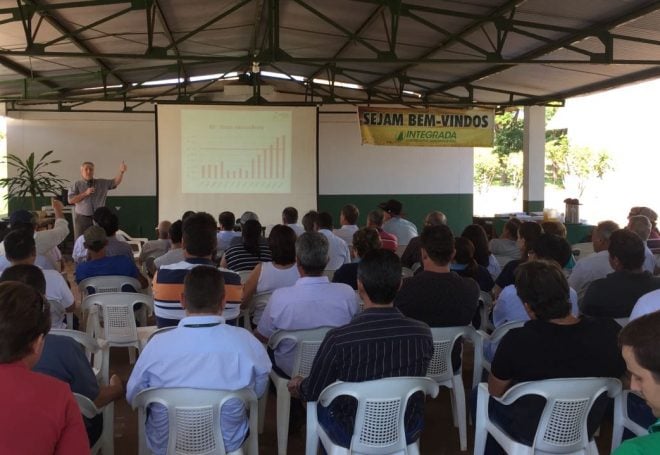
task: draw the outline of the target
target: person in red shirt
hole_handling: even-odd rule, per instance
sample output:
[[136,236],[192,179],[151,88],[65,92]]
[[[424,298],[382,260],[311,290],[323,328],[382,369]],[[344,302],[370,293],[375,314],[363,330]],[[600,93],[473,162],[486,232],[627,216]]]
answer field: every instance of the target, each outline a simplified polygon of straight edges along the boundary
[[44,339],[50,328],[50,313],[48,301],[34,289],[22,283],[14,282],[0,283],[0,404],[0,454],[64,454],[68,455],[89,454],[89,445],[81,414],[68,384],[51,377],[30,371],[37,362],[43,349]]
[[398,241],[396,236],[383,230],[382,228],[384,220],[384,213],[381,209],[377,209],[370,212],[367,217],[367,227],[375,229],[378,231],[381,241],[382,249],[384,249],[396,252],[398,245]]

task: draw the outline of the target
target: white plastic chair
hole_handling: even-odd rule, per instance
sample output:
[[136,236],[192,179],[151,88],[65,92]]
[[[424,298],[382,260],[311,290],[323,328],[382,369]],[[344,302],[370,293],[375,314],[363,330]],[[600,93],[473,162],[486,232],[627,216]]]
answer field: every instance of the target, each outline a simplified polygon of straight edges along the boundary
[[[483,349],[482,353],[485,354],[487,345],[493,346],[497,346],[503,337],[512,329],[521,327],[528,321],[511,321],[502,325],[493,331],[490,335],[481,330],[477,331],[482,340]],[[481,377],[484,369],[490,373],[491,369],[491,364],[492,358],[488,358],[483,354],[481,361],[482,370],[481,368],[478,375],[474,375],[473,387],[476,387],[481,381]],[[476,362],[475,364],[475,374],[476,372]]]
[[643,436],[648,434],[648,429],[640,425],[631,419],[628,414],[628,406],[627,406],[629,395],[637,393],[630,390],[624,390],[615,400],[614,417],[612,435],[612,445],[611,450],[612,452],[621,445],[623,437],[624,430],[627,429],[632,432],[635,436]]
[[489,318],[489,316],[493,306],[492,298],[490,294],[484,291],[480,291],[479,302],[480,320],[481,318],[479,329],[484,331],[489,330],[493,330],[494,327]]
[[[254,324],[258,324],[270,298],[273,292],[265,292],[253,295],[246,309],[251,315],[252,320]],[[250,322],[248,317],[247,323],[244,322],[244,327],[249,330],[247,325]]]
[[97,276],[88,278],[81,281],[78,285],[83,299],[85,297],[90,294],[87,292],[88,288],[92,288],[95,293],[122,292],[122,288],[125,286],[132,286],[135,291],[139,292],[141,288],[140,282],[136,279],[132,277],[116,275],[111,275],[109,276]]
[[[251,389],[243,389],[234,391],[182,388],[153,388],[141,391],[134,399],[133,407],[138,409],[138,423],[139,455],[151,454],[146,444],[145,424],[147,406],[153,403],[157,403],[167,407],[168,412],[169,434],[167,454],[193,454],[226,455],[220,422],[221,408],[228,400],[237,399],[242,400],[249,412],[249,435],[243,446],[249,455],[258,455],[257,397]],[[243,447],[229,454],[243,454]]]
[[456,342],[461,338],[472,341],[475,347],[474,357],[475,361],[474,369],[481,371],[481,366],[478,360],[482,357],[480,337],[471,326],[431,328],[433,339],[433,355],[426,376],[433,380],[439,385],[450,389],[452,408],[453,423],[459,430],[459,439],[461,452],[467,450],[467,429],[465,392],[462,379],[462,367],[455,371],[452,362],[452,351]]
[[395,254],[400,257],[402,256],[406,249],[407,245],[398,244],[397,248],[396,249]]
[[[588,439],[587,420],[590,411],[596,399],[605,392],[611,397],[616,397],[621,391],[621,384],[619,380],[611,378],[566,378],[521,383],[512,387],[501,398],[490,397],[486,383],[481,383],[478,388],[477,411],[475,434],[475,455],[484,454],[487,436],[489,433],[508,454],[537,454],[541,453],[564,454],[599,454],[595,442]],[[520,398],[529,395],[538,395],[547,400],[531,447],[515,441],[498,426],[490,420],[488,412],[488,401],[492,398],[505,405],[510,405]]]
[[[134,313],[134,306],[141,303],[148,308],[151,313],[153,309],[153,297],[138,293],[115,292],[93,294],[85,297],[82,303],[82,307],[90,316],[87,326],[87,333],[109,346],[134,348],[139,351],[147,338],[155,329],[154,327],[143,327],[137,328]],[[135,362],[135,352],[129,348],[129,356],[131,364]],[[103,327],[101,327],[99,315],[99,306],[103,317]]]
[[[299,376],[308,377],[315,356],[326,334],[332,327],[323,327],[315,329],[294,331],[278,331],[270,337],[268,344],[274,351],[282,340],[293,340],[296,344],[295,354],[291,377]],[[290,417],[290,403],[291,397],[287,386],[289,379],[280,376],[273,369],[270,374],[270,378],[275,386],[277,395],[277,427],[278,455],[287,455],[289,421]],[[262,406],[266,406],[265,394]]]
[[[98,409],[91,399],[85,396],[77,393],[73,393],[74,397],[83,416],[89,419],[93,418],[102,412],[102,410]],[[94,455],[102,451],[104,455],[107,453],[112,455],[114,452],[114,448],[105,446],[104,442],[107,438],[107,432],[110,431],[110,439],[112,439],[112,424],[108,429],[105,423],[106,417],[104,413],[104,420],[102,434],[90,449],[90,454]]]
[[[319,439],[329,455],[350,454],[419,454],[419,440],[408,446],[406,442],[404,418],[407,404],[411,396],[420,391],[434,398],[438,395],[439,386],[429,378],[411,377],[396,377],[357,383],[337,382],[326,387],[319,396],[318,402],[307,402],[307,422],[306,455],[317,455]],[[353,396],[358,402],[350,448],[348,449],[333,444],[317,420],[317,403],[326,407],[338,396]]]
[[142,250],[142,246],[149,240],[148,238],[132,237],[122,230],[117,230],[116,235],[130,245],[133,251],[134,259],[137,260],[140,256]]
[[414,273],[412,269],[406,267],[402,267],[402,278],[406,278],[411,277],[415,274]]

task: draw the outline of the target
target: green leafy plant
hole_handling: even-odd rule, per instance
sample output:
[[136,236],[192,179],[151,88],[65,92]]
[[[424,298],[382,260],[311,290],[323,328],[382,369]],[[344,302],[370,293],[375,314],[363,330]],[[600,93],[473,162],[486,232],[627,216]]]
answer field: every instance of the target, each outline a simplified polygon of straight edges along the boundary
[[62,162],[59,160],[47,160],[53,152],[52,150],[43,154],[37,162],[33,152],[24,160],[19,156],[11,154],[7,154],[6,159],[2,164],[7,164],[14,169],[16,175],[0,179],[0,187],[6,187],[8,192],[5,198],[16,197],[30,197],[32,209],[36,211],[36,198],[51,194],[58,195],[63,189],[68,180],[59,178],[52,172],[48,170],[48,166]]

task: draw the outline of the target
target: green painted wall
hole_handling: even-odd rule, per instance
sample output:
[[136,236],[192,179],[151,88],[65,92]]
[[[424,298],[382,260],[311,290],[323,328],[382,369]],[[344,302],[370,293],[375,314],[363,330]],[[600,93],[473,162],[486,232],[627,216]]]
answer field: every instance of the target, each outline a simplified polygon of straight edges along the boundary
[[459,235],[464,227],[472,223],[473,205],[473,194],[446,194],[436,195],[422,194],[414,195],[410,194],[404,195],[393,194],[395,195],[318,195],[317,202],[319,211],[326,211],[332,214],[334,224],[339,225],[339,213],[342,206],[351,203],[356,205],[360,209],[359,225],[365,225],[368,212],[376,208],[378,204],[389,199],[398,199],[403,205],[404,217],[417,225],[418,229],[421,228],[425,215],[432,210],[442,211],[447,216],[449,224],[455,234]]
[[[132,236],[137,237],[146,237],[151,239],[155,238],[155,228],[158,223],[157,216],[157,200],[156,196],[108,196],[106,203],[108,207],[115,208],[119,207],[118,214],[120,221],[120,228]],[[9,212],[22,208],[31,209],[31,205],[28,198],[11,198],[9,201]],[[49,198],[38,198],[37,205],[37,209],[45,205],[50,205]]]
[[528,212],[542,212],[544,209],[544,201],[531,201],[523,200],[523,211]]

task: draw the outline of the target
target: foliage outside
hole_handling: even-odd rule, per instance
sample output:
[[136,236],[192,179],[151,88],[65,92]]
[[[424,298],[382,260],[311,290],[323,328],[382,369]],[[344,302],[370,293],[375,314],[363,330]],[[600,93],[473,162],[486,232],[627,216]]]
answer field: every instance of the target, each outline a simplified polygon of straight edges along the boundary
[[[510,186],[521,189],[523,181],[523,140],[524,122],[519,117],[519,110],[498,115],[495,120],[496,126],[494,144],[491,154],[476,154],[474,166],[474,184],[480,194],[491,186]],[[545,181],[564,189],[568,186],[577,190],[578,197],[582,197],[589,180],[595,177],[602,179],[607,172],[613,169],[610,155],[605,150],[595,151],[587,147],[577,147],[570,144],[565,130],[546,131],[545,160]],[[557,108],[546,108],[546,123],[554,116]]]
[[47,152],[37,161],[35,161],[35,156],[32,152],[24,161],[18,155],[7,154],[6,161],[2,164],[7,164],[15,170],[15,176],[0,179],[0,187],[6,187],[8,192],[5,196],[5,200],[14,197],[30,197],[33,210],[36,210],[36,198],[46,196],[50,194],[56,195],[60,194],[68,180],[59,178],[52,172],[47,169],[49,165],[60,163],[62,160],[46,160],[53,152],[52,150]]

